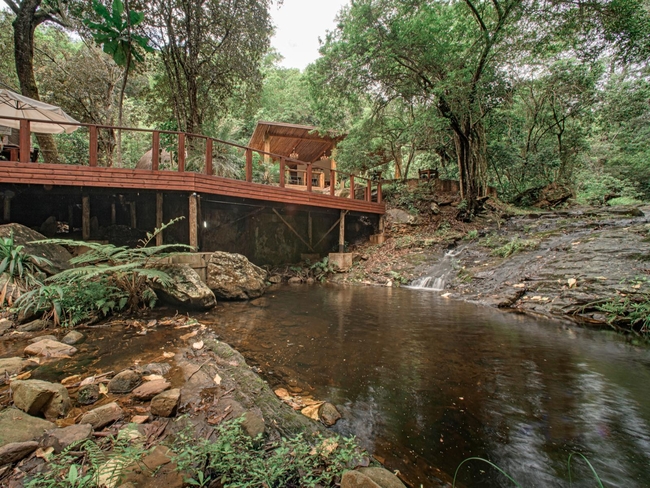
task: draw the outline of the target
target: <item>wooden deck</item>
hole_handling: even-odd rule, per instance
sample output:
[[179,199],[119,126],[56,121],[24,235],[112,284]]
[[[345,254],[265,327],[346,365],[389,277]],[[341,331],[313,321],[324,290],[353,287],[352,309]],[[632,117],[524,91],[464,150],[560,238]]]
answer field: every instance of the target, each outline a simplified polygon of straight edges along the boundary
[[22,185],[39,185],[68,186],[88,188],[108,188],[163,191],[175,191],[214,195],[271,202],[342,210],[381,215],[385,213],[385,204],[364,200],[358,200],[275,186],[267,185],[191,172],[151,170],[137,170],[88,166],[81,166],[58,164],[26,163],[0,161],[0,183]]

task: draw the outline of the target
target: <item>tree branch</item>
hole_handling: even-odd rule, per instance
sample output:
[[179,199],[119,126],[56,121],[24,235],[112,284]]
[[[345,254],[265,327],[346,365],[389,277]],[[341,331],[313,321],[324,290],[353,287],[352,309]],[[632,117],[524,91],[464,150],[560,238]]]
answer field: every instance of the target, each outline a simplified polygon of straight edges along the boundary
[[481,30],[485,33],[489,32],[488,31],[487,27],[478,11],[471,1],[472,0],[465,0],[465,2],[468,6],[472,12],[473,15],[479,24],[481,28]]
[[19,6],[13,1],[11,0],[4,0],[5,4],[7,4],[14,14],[18,14],[20,10]]

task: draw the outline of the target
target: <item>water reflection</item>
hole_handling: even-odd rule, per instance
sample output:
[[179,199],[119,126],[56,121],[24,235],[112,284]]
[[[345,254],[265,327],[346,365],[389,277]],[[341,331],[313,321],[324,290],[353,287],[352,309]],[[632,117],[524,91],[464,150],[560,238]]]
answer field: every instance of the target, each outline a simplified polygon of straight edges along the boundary
[[[462,460],[473,455],[488,458],[510,472],[524,486],[568,486],[566,462],[569,451],[584,452],[608,486],[646,486],[650,475],[650,394],[645,386],[650,378],[650,353],[597,333],[447,300],[430,293],[389,288],[333,287],[314,286],[277,288],[255,306],[223,303],[209,318],[220,335],[261,368],[269,383],[288,385],[337,404],[345,415],[335,429],[344,434],[353,434],[392,469],[400,469],[414,485],[434,486],[451,475]],[[473,462],[461,470],[462,482],[470,486],[503,486],[506,481],[485,466]],[[583,463],[575,462],[577,486],[594,486]]]

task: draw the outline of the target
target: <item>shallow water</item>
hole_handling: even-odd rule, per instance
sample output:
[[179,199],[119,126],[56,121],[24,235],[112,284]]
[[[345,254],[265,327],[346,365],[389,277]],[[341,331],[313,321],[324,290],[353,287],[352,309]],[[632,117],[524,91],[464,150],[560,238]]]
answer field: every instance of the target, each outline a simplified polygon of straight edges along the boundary
[[[470,456],[484,457],[500,466],[524,487],[568,487],[567,458],[571,452],[583,452],[607,486],[650,486],[650,351],[628,345],[616,336],[444,299],[432,292],[389,288],[359,287],[297,286],[276,288],[254,304],[223,303],[212,313],[195,317],[213,328],[226,341],[242,352],[273,386],[290,386],[337,405],[345,416],[334,429],[346,435],[353,434],[391,469],[400,471],[413,486],[437,486],[443,480],[449,481],[458,464]],[[464,486],[506,486],[508,482],[487,465],[472,461],[460,470],[459,479]],[[595,486],[583,462],[574,459],[574,486]]]

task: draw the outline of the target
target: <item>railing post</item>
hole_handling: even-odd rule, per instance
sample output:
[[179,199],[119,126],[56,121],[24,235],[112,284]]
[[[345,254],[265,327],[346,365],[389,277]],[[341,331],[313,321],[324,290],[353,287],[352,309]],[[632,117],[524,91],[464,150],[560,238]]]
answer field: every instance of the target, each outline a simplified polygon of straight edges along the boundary
[[152,171],[159,171],[160,153],[160,134],[158,131],[154,131],[152,135]]
[[336,175],[336,170],[331,169],[330,172],[330,196],[335,196]]
[[98,166],[98,131],[96,126],[91,126],[89,132],[89,166],[94,167]]
[[382,184],[381,177],[377,183],[377,203],[382,203],[383,198],[382,191]]
[[306,176],[307,182],[307,190],[308,192],[312,192],[312,165],[308,163],[307,168]]
[[350,174],[350,193],[349,198],[354,199],[355,199],[355,190],[354,175]]
[[366,201],[371,202],[372,200],[372,183],[371,179],[368,179],[367,182],[367,192]]
[[19,148],[19,159],[21,163],[30,163],[30,151],[31,142],[30,135],[30,121],[22,119],[20,121]]
[[179,133],[178,144],[178,172],[185,172],[185,133]]
[[246,181],[248,182],[252,182],[253,169],[252,166],[252,150],[250,149],[246,149],[245,157],[246,159],[245,169]]
[[213,169],[212,165],[213,159],[212,160],[213,142],[209,137],[206,141],[205,167],[206,175],[213,176]]
[[285,177],[286,165],[286,161],[284,157],[283,156],[280,160],[279,186],[282,188],[286,187],[285,186]]

